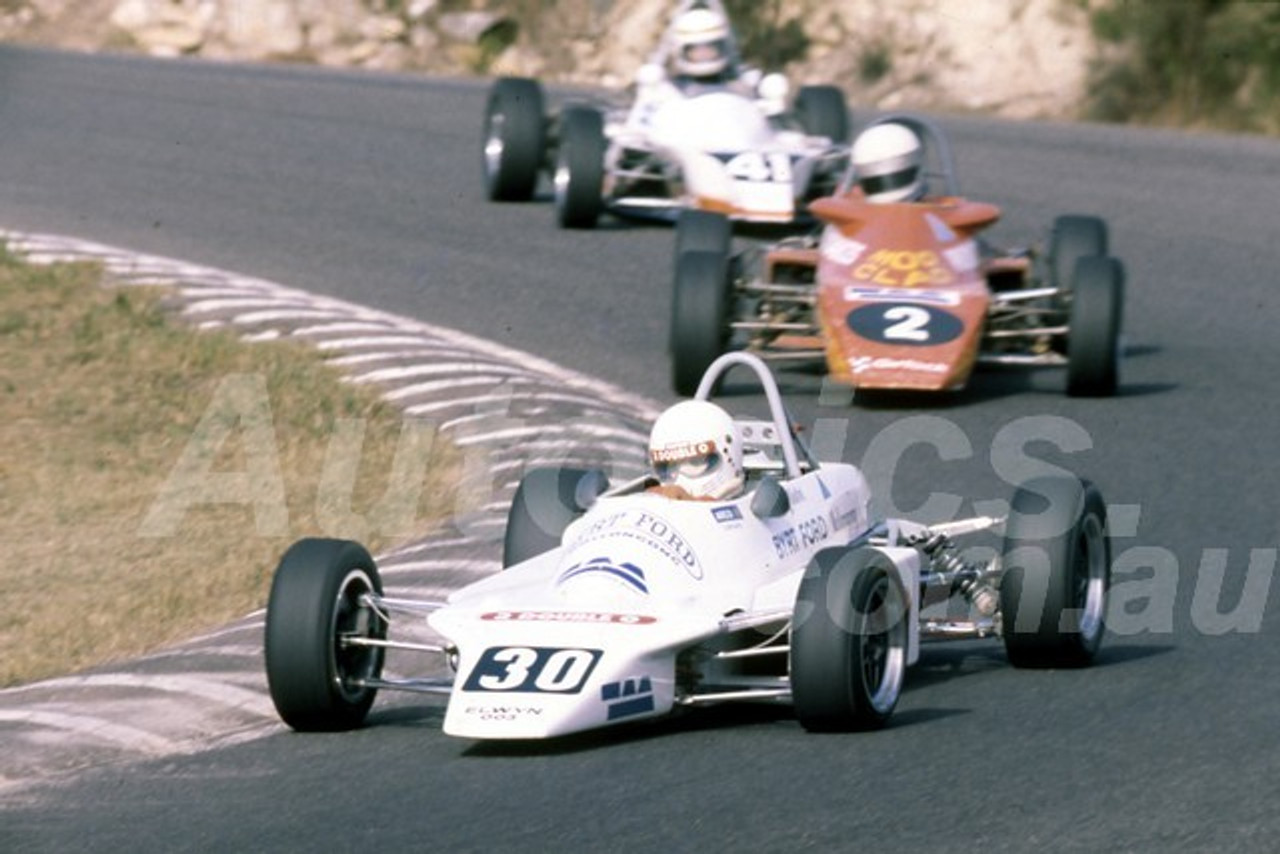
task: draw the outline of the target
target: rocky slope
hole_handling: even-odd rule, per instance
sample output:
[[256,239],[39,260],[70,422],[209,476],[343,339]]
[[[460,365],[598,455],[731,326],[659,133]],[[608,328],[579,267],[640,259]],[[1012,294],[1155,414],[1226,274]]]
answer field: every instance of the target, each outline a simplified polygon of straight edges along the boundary
[[[654,45],[672,7],[670,0],[337,0],[0,0],[0,38],[84,50],[125,50],[161,56],[193,55],[215,59],[302,62],[447,74],[518,73],[547,79],[624,85]],[[1047,0],[761,0],[757,14],[775,14],[777,22],[794,22],[808,45],[803,57],[785,67],[794,82],[836,82],[857,102],[884,108],[908,107],[979,111],[1012,117],[1069,117],[1080,105],[1087,63],[1094,51],[1082,2]]]

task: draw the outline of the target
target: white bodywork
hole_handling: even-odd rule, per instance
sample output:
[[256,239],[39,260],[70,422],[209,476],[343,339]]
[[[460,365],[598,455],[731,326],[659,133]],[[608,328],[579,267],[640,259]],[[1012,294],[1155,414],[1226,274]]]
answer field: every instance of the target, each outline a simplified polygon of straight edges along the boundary
[[[784,623],[790,618],[801,576],[812,555],[823,547],[846,544],[867,531],[869,492],[861,473],[849,465],[828,465],[786,484],[791,510],[776,518],[760,519],[751,510],[751,495],[727,502],[680,501],[642,492],[601,498],[590,511],[566,530],[562,546],[455,593],[445,608],[430,616],[430,625],[453,642],[458,652],[457,675],[444,726],[447,734],[479,738],[530,738],[556,735],[669,712],[677,700],[676,658],[680,653],[725,638],[758,615],[761,627]],[[760,642],[769,636],[750,629],[744,633]],[[903,587],[914,587],[904,566]]]
[[651,86],[656,92],[642,93],[631,110],[610,115],[604,129],[608,140],[603,193],[608,207],[625,214],[671,217],[684,208],[714,209],[740,221],[790,222],[800,214],[803,201],[815,195],[814,177],[840,175],[847,160],[847,147],[782,126],[771,103],[726,86],[681,93],[664,80]]
[[[869,487],[860,470],[846,463],[816,465],[799,454],[770,374],[755,357],[732,353],[709,369],[704,396],[720,371],[738,363],[758,369],[775,414],[774,422],[740,422],[750,477],[747,494],[729,501],[675,500],[645,491],[643,480],[606,492],[564,532],[560,546],[456,592],[428,621],[455,650],[456,672],[444,727],[447,734],[486,739],[546,737],[665,714],[676,705],[729,699],[788,700],[785,634],[795,610],[797,589],[810,560],[819,550],[870,538]],[[911,548],[883,548],[893,559],[901,588],[912,603],[907,663],[918,657],[917,598],[920,554]],[[773,659],[771,675],[745,675],[735,664],[742,651],[767,647]],[[785,492],[784,512],[752,509],[761,488]]]

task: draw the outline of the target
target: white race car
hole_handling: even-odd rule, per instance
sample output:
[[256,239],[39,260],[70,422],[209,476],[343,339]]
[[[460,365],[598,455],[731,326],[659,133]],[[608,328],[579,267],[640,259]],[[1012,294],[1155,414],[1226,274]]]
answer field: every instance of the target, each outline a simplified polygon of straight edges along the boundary
[[[984,517],[933,525],[870,518],[868,482],[853,464],[817,462],[796,437],[768,368],[754,355],[732,352],[712,363],[695,397],[707,400],[724,373],[736,365],[753,369],[762,384],[772,418],[738,421],[748,479],[743,496],[722,501],[677,500],[647,491],[654,481],[645,477],[609,488],[599,470],[543,469],[528,473],[514,496],[504,546],[504,571],[452,593],[445,603],[385,596],[375,563],[363,546],[345,540],[303,539],[288,550],[276,571],[266,615],[265,660],[271,696],[282,719],[296,730],[336,730],[360,726],[380,688],[449,694],[444,732],[473,739],[537,739],[656,717],[690,706],[736,702],[789,703],[806,730],[839,731],[877,728],[888,722],[923,639],[998,637],[1018,666],[1078,666],[1090,663],[1101,642],[1110,564],[1105,505],[1097,488],[1072,476],[1040,477],[1016,489],[1007,519]],[[382,672],[388,648],[444,656],[453,678],[396,678]],[[954,536],[1004,525],[1001,555],[980,564],[954,553]],[[400,621],[426,622],[445,640],[437,645],[395,638]]]
[[[632,103],[570,102],[554,114],[547,113],[542,85],[530,78],[504,77],[495,81],[488,98],[483,139],[483,162],[487,196],[494,201],[522,201],[532,198],[542,173],[551,175],[559,224],[569,228],[593,228],[604,210],[625,216],[673,219],[684,209],[712,210],[743,222],[784,224],[807,219],[806,203],[834,191],[848,161],[849,115],[843,92],[831,85],[802,86],[788,109],[789,85],[783,76],[747,70],[717,77],[714,82],[677,80],[664,72],[673,49],[670,29],[655,53],[640,70]],[[730,66],[737,68],[736,48],[729,33]]]

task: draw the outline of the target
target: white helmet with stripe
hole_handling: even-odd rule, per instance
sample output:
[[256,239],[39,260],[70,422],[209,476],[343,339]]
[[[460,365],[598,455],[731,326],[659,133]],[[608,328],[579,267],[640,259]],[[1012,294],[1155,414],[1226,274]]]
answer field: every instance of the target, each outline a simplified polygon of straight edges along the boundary
[[924,190],[923,165],[923,146],[919,137],[903,124],[888,122],[870,127],[859,135],[852,148],[851,158],[856,177],[868,200],[876,203],[910,201],[920,198]]
[[661,484],[680,486],[694,498],[722,499],[734,496],[744,486],[743,453],[742,444],[735,421],[721,408],[710,402],[699,400],[687,400],[670,407],[655,422],[651,432],[649,447],[652,468]]

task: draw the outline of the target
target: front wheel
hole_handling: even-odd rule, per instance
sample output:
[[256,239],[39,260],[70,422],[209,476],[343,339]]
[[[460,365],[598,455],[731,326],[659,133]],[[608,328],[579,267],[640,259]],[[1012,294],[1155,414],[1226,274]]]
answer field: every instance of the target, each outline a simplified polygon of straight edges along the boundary
[[559,225],[564,228],[590,229],[595,227],[602,209],[602,193],[606,147],[601,114],[596,110],[586,107],[567,107],[561,115],[559,138],[554,175],[555,203]]
[[854,731],[881,728],[888,722],[901,694],[907,663],[909,605],[890,558],[870,548],[834,548],[821,551],[812,559],[798,590],[791,637],[791,688],[796,717],[805,729],[812,732]]
[[733,230],[732,222],[725,214],[695,209],[685,209],[678,214],[675,232],[675,257],[678,268],[679,258],[690,252],[710,252],[725,256],[730,255]]
[[1110,551],[1106,533],[1106,507],[1100,492],[1092,484],[1069,476],[1050,476],[1034,479],[1015,491],[1006,528],[1002,560],[1004,568],[1000,586],[1001,621],[1004,644],[1010,661],[1017,667],[1080,667],[1092,662],[1101,644],[1110,576]]
[[1123,304],[1124,268],[1116,258],[1087,256],[1078,259],[1073,275],[1067,347],[1068,368],[1067,391],[1071,396],[1108,396],[1116,393],[1119,383],[1119,365],[1121,358],[1121,342],[1120,338]]
[[380,677],[383,661],[383,647],[365,642],[385,640],[387,622],[368,600],[370,595],[381,595],[381,583],[377,568],[367,550],[356,542],[332,539],[309,538],[298,541],[286,551],[274,575],[265,620],[265,665],[270,694],[277,711],[284,722],[297,731],[330,731],[352,729],[363,723],[377,692],[365,683]]
[[533,197],[545,155],[545,130],[544,99],[540,84],[532,79],[516,77],[502,77],[495,82],[490,92],[486,108],[483,144],[483,160],[486,194],[492,201],[526,201]]
[[685,252],[677,260],[670,338],[673,387],[678,394],[689,397],[695,393],[705,371],[717,357],[723,353],[728,341],[727,305],[729,297],[729,260],[724,254],[713,252]]

